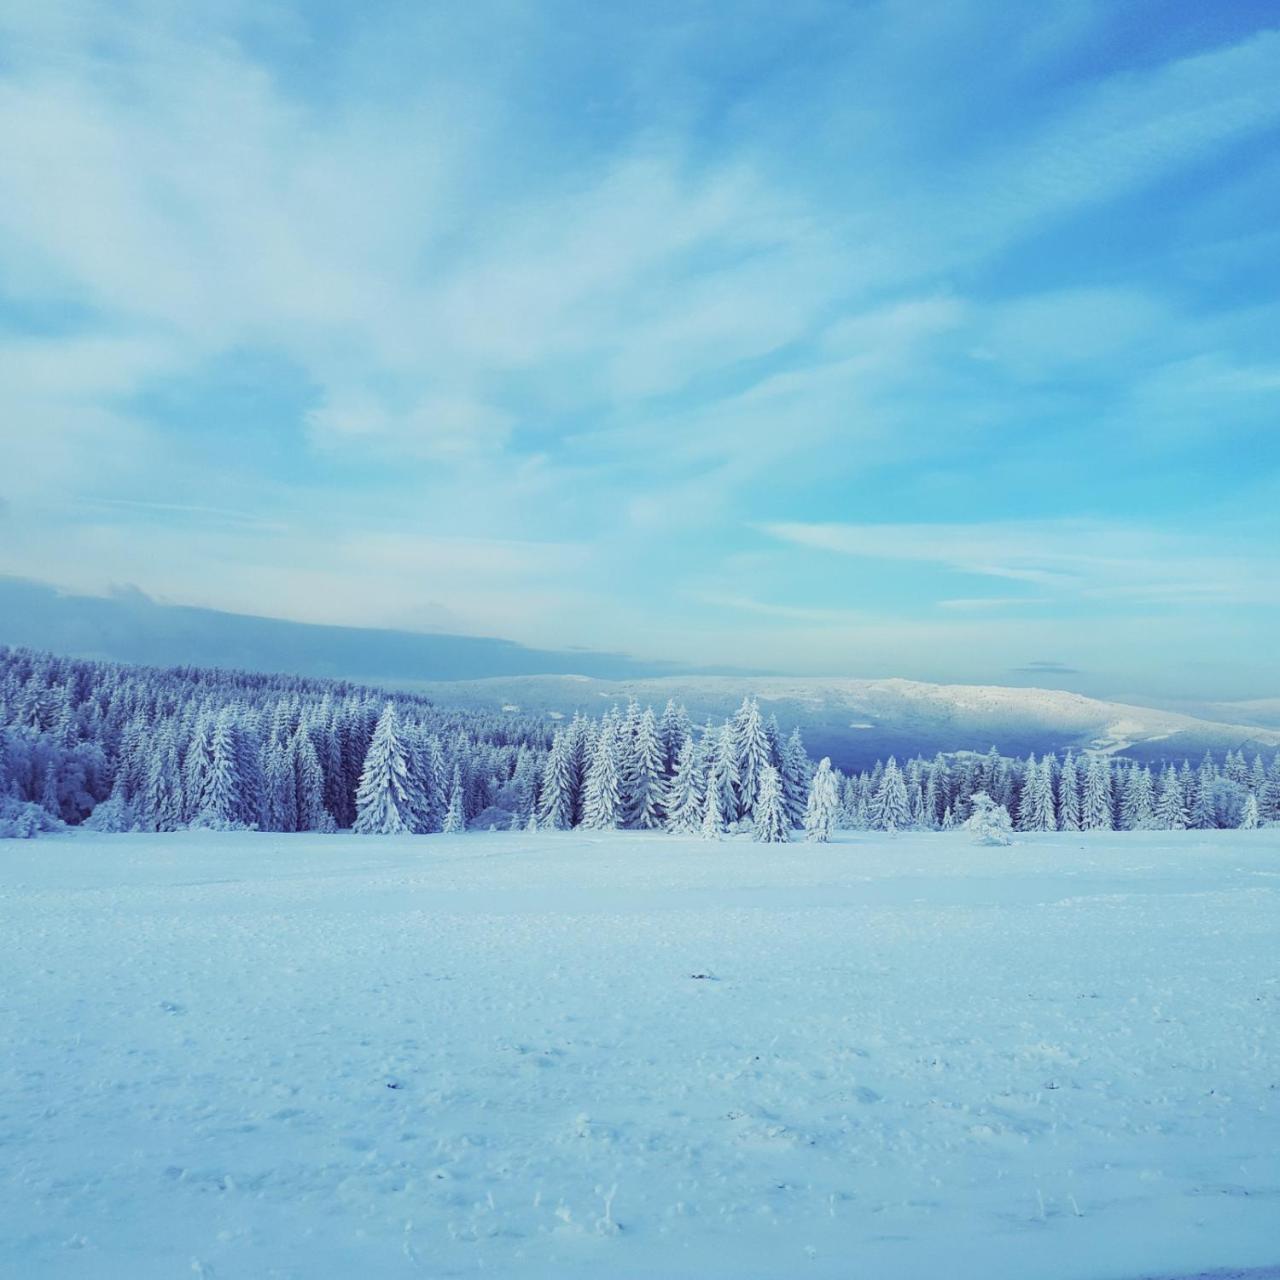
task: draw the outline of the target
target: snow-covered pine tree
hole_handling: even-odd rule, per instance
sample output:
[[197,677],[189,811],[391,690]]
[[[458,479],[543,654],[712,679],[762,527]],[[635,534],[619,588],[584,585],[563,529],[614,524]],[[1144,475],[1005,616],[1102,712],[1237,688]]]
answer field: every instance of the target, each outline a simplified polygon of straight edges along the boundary
[[1028,761],[1027,772],[1019,810],[1021,829],[1038,833],[1057,830],[1051,783],[1051,771],[1048,758],[1037,765],[1033,754]]
[[[300,726],[291,742],[291,754],[294,767],[298,818],[298,830],[303,831],[322,831],[332,824],[332,816],[328,814],[324,802],[324,778],[317,752],[308,733]],[[410,829],[421,829],[415,824]]]
[[1280,821],[1280,751],[1273,758],[1272,762],[1266,773],[1266,782],[1259,796],[1260,821],[1265,822]]
[[654,829],[662,824],[661,808],[664,774],[663,748],[659,737],[657,722],[651,707],[647,707],[639,719],[633,749],[633,770],[628,791],[629,806],[625,815],[626,825],[640,829]]
[[793,829],[802,829],[813,768],[797,726],[782,746],[780,771],[783,801],[789,827]]
[[949,806],[950,794],[950,777],[945,758],[938,752],[926,770],[923,807],[925,824],[931,829],[939,829],[944,813]]
[[172,721],[165,721],[155,736],[147,772],[143,803],[144,822],[148,830],[155,832],[168,832],[176,830],[181,824],[183,808],[179,763]]
[[734,719],[733,724],[738,770],[737,799],[737,818],[741,820],[753,818],[763,768],[772,763],[770,745],[757,700],[745,698]]
[[1162,776],[1160,791],[1155,810],[1155,823],[1161,830],[1181,830],[1186,829],[1188,822],[1185,800],[1178,774],[1172,766],[1167,766]]
[[893,833],[906,827],[909,823],[909,814],[907,794],[904,779],[895,759],[891,757],[885,766],[879,787],[874,796],[871,813],[871,820],[875,829]]
[[682,706],[676,704],[675,699],[668,699],[658,725],[659,737],[663,754],[664,777],[670,778],[674,774],[684,741],[691,735],[691,726],[687,710]]
[[1217,776],[1215,768],[1207,751],[1205,757],[1197,771],[1194,796],[1190,804],[1190,827],[1201,830],[1213,829],[1218,825],[1217,818],[1216,792]]
[[1112,784],[1111,773],[1107,757],[1096,753],[1090,755],[1086,769],[1084,792],[1082,799],[1081,825],[1083,830],[1112,830],[1114,825],[1112,809]]
[[733,825],[738,819],[738,789],[740,780],[738,772],[737,738],[732,721],[726,720],[718,733],[715,750],[716,769],[714,774],[720,794],[718,803],[723,822],[727,825]]
[[828,842],[833,832],[839,807],[839,793],[838,782],[829,758],[824,757],[820,762],[811,782],[804,820],[805,840],[811,842]]
[[1253,830],[1259,828],[1259,807],[1256,794],[1249,792],[1245,800],[1239,825],[1240,829]]
[[789,825],[783,801],[781,779],[775,766],[767,764],[761,769],[753,819],[755,841],[769,843],[789,841]]
[[1151,830],[1155,824],[1155,810],[1152,777],[1149,770],[1132,763],[1125,776],[1119,802],[1121,828],[1125,830]]
[[1077,760],[1069,750],[1064,759],[1059,780],[1058,795],[1058,818],[1060,827],[1063,831],[1074,832],[1082,829],[1081,795]]
[[602,727],[587,771],[582,823],[584,827],[595,830],[609,830],[622,826],[623,806],[618,752],[619,735],[626,732],[625,724],[620,725],[616,719],[608,717]]
[[538,811],[538,826],[545,829],[566,829],[572,825],[574,808],[573,785],[572,745],[567,731],[562,729],[556,731],[544,768]]
[[695,835],[700,828],[705,811],[705,798],[703,780],[699,777],[695,761],[695,747],[691,737],[686,737],[677,757],[675,772],[668,787],[665,804],[667,830],[675,834]]
[[717,758],[711,761],[706,784],[700,834],[703,839],[718,840],[723,834],[726,826],[722,804],[724,792],[723,776],[724,764]]
[[423,808],[423,798],[417,791],[402,739],[395,705],[388,701],[377,721],[366,756],[357,792],[354,831],[360,834],[401,834],[413,831],[416,818]]
[[224,709],[214,721],[209,748],[210,758],[203,791],[195,818],[198,823],[220,829],[238,827],[243,802],[238,755],[236,751],[232,721],[229,710]]
[[465,831],[466,822],[464,802],[464,788],[460,765],[455,764],[448,802],[442,825],[442,832],[447,835],[458,834]]
[[200,813],[204,805],[212,752],[211,744],[213,717],[207,712],[201,712],[196,718],[182,763],[183,821],[190,822]]

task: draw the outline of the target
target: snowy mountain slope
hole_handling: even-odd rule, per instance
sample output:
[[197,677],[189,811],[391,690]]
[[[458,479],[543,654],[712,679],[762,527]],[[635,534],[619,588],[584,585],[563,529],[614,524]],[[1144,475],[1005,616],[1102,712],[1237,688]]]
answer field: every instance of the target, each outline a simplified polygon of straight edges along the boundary
[[997,747],[1009,754],[1087,749],[1118,752],[1144,759],[1198,757],[1208,749],[1217,754],[1235,748],[1270,751],[1280,744],[1280,729],[1208,720],[1188,714],[1100,700],[1060,690],[994,686],[938,685],[900,679],[864,680],[835,677],[665,677],[629,680],[605,680],[571,676],[538,676],[414,685],[440,702],[542,713],[559,719],[580,711],[594,715],[613,702],[631,697],[661,706],[669,696],[686,705],[695,719],[731,713],[745,694],[751,694],[786,727],[799,724],[813,753],[829,754],[844,767],[859,766],[877,756]]

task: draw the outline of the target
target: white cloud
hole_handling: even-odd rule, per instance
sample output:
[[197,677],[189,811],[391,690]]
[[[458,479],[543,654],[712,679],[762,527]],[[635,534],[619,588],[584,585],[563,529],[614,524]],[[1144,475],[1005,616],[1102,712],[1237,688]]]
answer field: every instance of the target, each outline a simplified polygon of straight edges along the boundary
[[[792,545],[858,558],[930,564],[973,575],[1026,583],[1038,588],[1035,599],[1044,602],[1068,598],[1116,601],[1129,604],[1280,603],[1277,556],[1246,537],[1176,534],[1120,522],[1089,520],[1035,520],[960,524],[854,524],[778,522],[760,526],[766,534]],[[993,606],[989,599],[973,598],[940,601],[948,608]]]

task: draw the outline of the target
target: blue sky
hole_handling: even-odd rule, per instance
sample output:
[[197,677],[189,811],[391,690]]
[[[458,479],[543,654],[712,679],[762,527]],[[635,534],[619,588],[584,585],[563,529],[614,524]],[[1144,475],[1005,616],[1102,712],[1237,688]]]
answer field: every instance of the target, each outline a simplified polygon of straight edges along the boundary
[[46,0],[0,7],[0,571],[94,592],[124,582],[171,601],[318,621],[447,630],[777,670],[1058,685],[1166,697],[1275,696],[1280,605],[1280,25],[1273,4],[794,3],[120,4]]

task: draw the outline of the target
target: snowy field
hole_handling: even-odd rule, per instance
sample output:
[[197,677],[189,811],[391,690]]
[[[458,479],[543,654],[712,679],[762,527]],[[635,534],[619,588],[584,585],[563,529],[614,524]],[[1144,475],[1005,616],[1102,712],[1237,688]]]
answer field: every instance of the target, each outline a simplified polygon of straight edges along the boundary
[[64,836],[0,845],[0,1275],[37,1278],[500,1277],[1067,1277],[1124,1279],[1280,1264],[1280,831],[1025,837],[1014,849],[980,849],[960,835],[852,836],[823,848],[562,833],[392,839],[264,835]]

